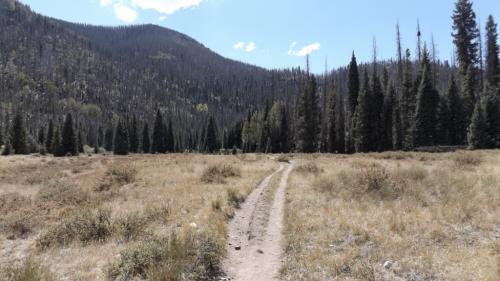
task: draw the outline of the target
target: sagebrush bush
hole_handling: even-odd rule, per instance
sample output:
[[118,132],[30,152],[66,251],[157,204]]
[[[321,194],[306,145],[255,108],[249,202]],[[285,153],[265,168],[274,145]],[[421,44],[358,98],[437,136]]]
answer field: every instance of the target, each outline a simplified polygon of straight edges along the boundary
[[33,227],[31,220],[27,217],[14,214],[4,218],[5,222],[2,223],[4,229],[7,234],[7,238],[12,240],[19,238],[25,239],[32,231]]
[[483,161],[483,160],[479,154],[475,153],[464,152],[454,153],[453,160],[454,164],[459,168],[465,168],[472,167],[480,165]]
[[123,164],[119,164],[115,165],[109,166],[104,175],[100,180],[95,189],[95,190],[99,192],[104,191],[108,191],[114,187],[118,187],[135,182],[138,172],[136,168],[130,165]]
[[5,281],[55,281],[56,279],[53,274],[48,267],[42,265],[42,264],[31,257],[28,257],[23,263],[17,266],[10,266],[4,269],[0,269],[0,280]]
[[53,184],[46,186],[40,189],[37,195],[37,204],[47,205],[47,203],[51,203],[63,206],[74,205],[83,205],[91,202],[91,197],[90,193],[84,190],[73,184],[65,182],[57,182]]
[[124,215],[113,222],[113,230],[114,234],[118,236],[121,239],[128,242],[128,241],[135,240],[139,237],[144,234],[144,229],[148,222],[148,218],[143,215],[139,213],[131,213],[133,214]]
[[205,183],[225,183],[225,179],[227,178],[234,177],[239,177],[241,173],[240,174],[240,170],[236,168],[231,165],[211,165],[204,170],[201,177],[201,181]]
[[318,174],[323,172],[323,169],[322,169],[315,164],[317,163],[312,162],[308,162],[308,163],[300,165],[296,167],[296,171],[299,173],[306,174]]
[[244,202],[245,198],[244,196],[239,193],[236,189],[230,188],[226,190],[228,204],[235,208],[240,208],[240,204]]
[[120,257],[117,263],[111,265],[108,271],[108,276],[114,280],[129,280],[137,277],[155,281],[160,280],[209,280],[217,275],[221,270],[221,264],[224,253],[224,245],[219,241],[215,240],[213,235],[189,233],[180,238],[175,235],[168,237],[151,237],[143,241],[138,242],[130,246],[121,252]]
[[16,192],[11,192],[13,193],[5,193],[0,195],[0,214],[5,214],[19,209],[31,204],[31,200],[27,197],[23,196]]
[[51,227],[37,239],[37,246],[41,248],[46,248],[57,245],[66,245],[74,241],[78,241],[82,243],[86,243],[94,241],[99,242],[104,241],[110,237],[112,233],[112,227],[110,211],[108,210],[98,209],[100,210],[94,211],[86,210],[76,216],[72,217],[61,223]]

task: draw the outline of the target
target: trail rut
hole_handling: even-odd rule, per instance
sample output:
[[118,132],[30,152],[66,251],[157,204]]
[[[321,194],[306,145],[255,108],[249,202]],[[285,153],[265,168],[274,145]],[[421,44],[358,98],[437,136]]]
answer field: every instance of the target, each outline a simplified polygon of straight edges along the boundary
[[[279,272],[282,260],[282,239],[283,219],[285,199],[288,177],[294,166],[293,162],[291,163],[281,163],[279,168],[275,172],[264,179],[261,183],[247,198],[235,215],[229,226],[228,251],[228,255],[224,263],[224,269],[227,276],[223,280],[246,281],[268,281],[279,280]],[[278,186],[274,194],[274,198],[271,204],[266,204],[264,197],[264,192],[272,192],[272,178],[282,174]],[[268,218],[263,213],[269,214],[267,224],[263,222]],[[265,207],[269,208],[268,213],[263,210]]]

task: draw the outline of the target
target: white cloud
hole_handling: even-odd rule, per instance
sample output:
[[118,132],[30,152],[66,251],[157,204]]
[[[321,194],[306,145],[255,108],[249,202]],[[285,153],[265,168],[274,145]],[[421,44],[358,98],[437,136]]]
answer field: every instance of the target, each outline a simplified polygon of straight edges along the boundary
[[139,7],[142,9],[152,9],[163,14],[170,15],[177,11],[177,10],[190,8],[192,7],[196,7],[204,0],[131,0],[132,5]]
[[99,1],[100,5],[100,6],[105,7],[110,6],[112,4],[113,0],[101,0]]
[[287,53],[288,55],[295,56],[303,57],[312,53],[312,52],[320,50],[321,44],[317,42],[309,45],[304,46],[303,48],[298,51],[294,51],[294,47],[295,47],[297,43],[295,42],[293,42],[290,47],[289,51]]
[[244,48],[245,47],[245,43],[243,42],[239,42],[235,44],[234,43],[233,48],[236,50],[240,50]]
[[253,42],[247,42],[249,43],[242,42],[238,42],[234,44],[233,47],[236,50],[242,50],[249,53],[254,51],[257,47],[255,43]]
[[254,42],[249,42],[245,47],[245,51],[247,52],[251,52],[255,50],[256,48],[256,46]]
[[159,19],[157,20],[162,21],[164,20],[168,17],[166,16],[161,16],[157,18]]
[[138,15],[136,11],[129,7],[122,4],[115,4],[114,7],[114,12],[117,18],[125,22],[126,23],[132,23],[137,19]]

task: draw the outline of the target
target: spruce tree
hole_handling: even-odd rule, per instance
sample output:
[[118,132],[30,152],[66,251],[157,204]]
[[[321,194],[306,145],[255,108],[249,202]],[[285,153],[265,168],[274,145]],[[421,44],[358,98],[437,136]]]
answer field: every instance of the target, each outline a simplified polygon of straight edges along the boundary
[[364,79],[363,86],[360,93],[358,97],[358,104],[356,108],[355,116],[354,139],[355,148],[356,152],[369,152],[373,145],[372,141],[373,127],[371,109],[371,97],[368,74],[365,68],[364,75]]
[[492,15],[489,15],[486,27],[486,80],[491,86],[496,87],[496,86],[500,87],[500,72],[499,51],[498,40],[497,25],[494,20]]
[[381,146],[381,150],[385,151],[386,150],[392,150],[394,146],[393,141],[393,132],[394,120],[393,116],[394,110],[394,103],[396,96],[396,92],[392,83],[388,86],[386,86],[386,93],[383,106],[382,113],[382,125]]
[[289,130],[288,117],[288,113],[285,107],[283,106],[281,110],[280,119],[279,140],[279,148],[278,152],[286,153],[290,151],[289,144]]
[[347,121],[347,131],[345,139],[346,147],[347,152],[350,153],[354,152],[354,117],[356,109],[358,102],[358,97],[360,88],[359,73],[356,58],[353,52],[349,68],[347,86],[348,96]]
[[489,142],[488,144],[488,148],[496,148],[500,147],[500,100],[494,89],[490,85],[486,85],[482,100],[482,104],[484,112],[484,116],[487,126],[487,133]]
[[[40,145],[44,145],[45,143],[45,128],[43,126],[39,129],[38,134],[38,144]],[[0,135],[1,133],[1,125],[0,127]],[[1,140],[0,143],[1,145]]]
[[[476,78],[476,74],[475,70],[473,66],[469,66],[467,73],[463,81],[462,90],[462,97],[463,103],[464,117],[467,122],[470,122],[475,106],[476,102],[475,93]],[[466,123],[467,127],[469,123]]]
[[129,139],[130,147],[130,152],[133,153],[138,153],[139,151],[139,136],[137,123],[137,119],[135,115],[134,114],[132,121],[131,125],[130,123],[129,133],[130,141]]
[[114,133],[113,126],[111,125],[105,130],[104,139],[104,147],[106,151],[113,151]]
[[64,148],[63,147],[61,141],[61,135],[60,131],[59,126],[56,126],[54,130],[54,132],[52,142],[52,149],[51,147],[52,152],[55,157],[61,157],[65,156]]
[[381,118],[382,114],[382,110],[384,102],[384,96],[382,86],[378,75],[376,69],[376,64],[374,64],[374,68],[372,73],[371,86],[371,99],[370,108],[372,119],[372,126],[374,126],[373,134],[371,140],[371,146],[370,150],[375,151],[381,151],[381,143],[383,132],[383,126]]
[[439,99],[438,114],[437,133],[437,137],[436,144],[443,145],[449,145],[450,143],[449,133],[450,127],[450,112],[449,103],[447,99],[447,95],[440,95]]
[[465,144],[466,140],[466,124],[465,120],[462,100],[459,94],[458,88],[456,84],[454,76],[452,75],[450,80],[449,87],[446,98],[448,105],[449,113],[448,136],[450,145],[461,145]]
[[0,145],[1,147],[4,143],[3,130],[3,128],[2,124],[0,121]]
[[129,153],[130,146],[129,141],[129,136],[127,128],[127,126],[124,120],[120,120],[117,125],[115,133],[114,143],[113,147],[113,151],[115,155],[128,155]]
[[151,149],[153,153],[165,153],[166,151],[165,140],[164,123],[162,115],[160,110],[158,110],[156,116],[154,124],[153,132],[152,147]]
[[436,131],[439,97],[438,93],[433,87],[429,70],[430,65],[424,65],[423,73],[418,93],[414,127],[415,125],[415,146],[431,146],[436,144],[437,136],[437,131]]
[[142,135],[142,152],[145,153],[150,153],[151,149],[150,138],[149,128],[147,123],[145,124],[144,125]]
[[310,153],[316,152],[318,149],[318,141],[320,125],[319,122],[319,116],[318,97],[316,93],[316,80],[314,75],[307,74],[307,82],[304,90],[300,96],[297,106],[297,119],[296,123],[297,141],[297,148],[299,152]]
[[398,141],[402,143],[402,148],[405,150],[410,150],[413,146],[413,130],[414,100],[412,88],[412,84],[410,55],[409,50],[406,50],[405,67],[403,73],[403,81],[401,86],[399,103],[401,124],[401,130],[400,135],[401,139]]
[[49,122],[46,139],[45,144],[46,151],[49,153],[53,153],[52,147],[53,147],[52,143],[54,138],[54,126],[52,118],[51,120],[50,118]]
[[469,148],[474,149],[483,149],[487,148],[490,141],[487,130],[487,125],[482,108],[481,103],[478,101],[475,106],[474,113],[473,111],[472,119],[468,128],[467,136]]
[[205,141],[204,147],[206,152],[211,153],[213,153],[217,151],[217,130],[215,120],[213,116],[210,116],[205,132],[206,132]]
[[472,6],[472,2],[469,0],[458,0],[455,5],[455,9],[452,17],[453,21],[453,41],[456,47],[456,53],[460,68],[460,72],[462,76],[465,76],[470,66],[474,66],[478,59],[477,54],[479,46],[478,45],[478,38],[479,32],[476,21],[476,16]]
[[11,129],[10,138],[10,142],[12,146],[13,150],[15,154],[29,154],[29,150],[27,140],[27,134],[24,122],[22,115],[19,112],[15,115]]
[[69,112],[66,116],[61,137],[62,137],[61,142],[62,150],[65,156],[66,155],[71,155],[75,156],[78,155],[79,151],[78,146],[77,135],[75,134],[75,130],[74,128],[72,115]]
[[174,136],[172,123],[171,119],[170,119],[166,128],[166,134],[165,132],[166,138],[166,144],[165,142],[167,152],[173,153],[174,151],[175,153],[175,140]]
[[334,153],[338,151],[337,142],[336,126],[337,122],[336,117],[337,113],[336,112],[336,93],[334,85],[332,85],[332,89],[331,94],[329,99],[327,116],[328,120],[327,125],[327,147],[326,151],[330,153]]

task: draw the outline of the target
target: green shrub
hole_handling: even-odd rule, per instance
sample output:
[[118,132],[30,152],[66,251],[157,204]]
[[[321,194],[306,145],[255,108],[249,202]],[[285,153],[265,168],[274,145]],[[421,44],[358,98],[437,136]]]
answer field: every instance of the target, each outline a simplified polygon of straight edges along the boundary
[[205,183],[225,183],[225,179],[227,178],[234,177],[239,177],[240,173],[239,169],[236,168],[231,165],[221,165],[223,166],[215,165],[211,165],[204,170],[202,175],[201,177],[201,181]]
[[11,266],[7,268],[0,271],[0,280],[11,281],[51,281],[56,280],[54,276],[47,267],[42,265],[37,261],[30,257],[29,256],[22,264],[18,266]]
[[168,237],[151,237],[143,241],[134,244],[122,251],[119,260],[109,268],[108,273],[109,277],[114,280],[129,280],[137,277],[155,281],[160,280],[209,280],[217,275],[221,270],[221,264],[224,253],[224,245],[215,239],[213,235],[201,234],[189,234],[180,239],[175,235]]
[[109,210],[104,210],[100,209],[94,212],[87,210],[69,219],[64,222],[51,227],[37,239],[37,245],[41,248],[47,248],[56,245],[66,245],[74,241],[78,241],[84,243],[95,241],[100,242],[105,241],[111,235],[112,231],[111,219]]

